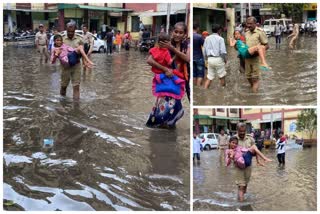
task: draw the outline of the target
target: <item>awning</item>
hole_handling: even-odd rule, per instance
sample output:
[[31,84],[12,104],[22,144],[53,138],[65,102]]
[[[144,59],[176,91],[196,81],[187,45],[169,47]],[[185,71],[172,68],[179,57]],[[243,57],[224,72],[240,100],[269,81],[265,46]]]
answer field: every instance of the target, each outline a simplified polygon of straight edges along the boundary
[[226,11],[226,9],[218,8],[212,8],[197,6],[193,6],[194,9],[202,9],[211,10],[222,11]]
[[218,116],[208,116],[211,118],[215,119],[230,120],[240,120],[238,121],[243,120],[245,119],[243,119],[234,117],[230,117]]
[[119,12],[130,12],[134,10],[130,9],[117,8],[109,7],[103,7],[87,5],[73,4],[58,4],[58,9],[71,9],[76,8],[92,10],[102,11]]
[[194,117],[193,115],[194,119],[209,119],[211,118],[207,115],[194,115]]
[[217,119],[224,120],[239,121],[243,121],[247,119],[243,119],[235,117],[231,117],[217,116],[201,115],[194,115],[194,119]]
[[36,12],[47,13],[51,13],[49,12],[53,13],[57,13],[58,11],[57,9],[43,10],[27,9],[8,9],[4,8],[3,10],[11,11],[15,11],[30,12]]

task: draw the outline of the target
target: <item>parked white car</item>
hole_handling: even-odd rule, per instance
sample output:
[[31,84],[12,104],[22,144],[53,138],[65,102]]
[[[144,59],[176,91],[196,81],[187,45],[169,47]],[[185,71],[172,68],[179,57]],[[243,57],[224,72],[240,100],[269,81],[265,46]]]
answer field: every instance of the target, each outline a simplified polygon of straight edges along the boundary
[[[94,52],[96,52],[105,53],[107,49],[107,46],[106,41],[100,39],[93,35],[92,33],[88,32],[86,33],[89,33],[94,39],[93,53]],[[80,36],[82,37],[83,33],[83,31],[81,30],[76,30],[75,33]],[[66,31],[64,31],[59,34],[64,35],[66,34]]]
[[201,143],[202,147],[204,150],[208,150],[216,148],[218,148],[218,135],[220,134],[214,133],[201,133],[199,136],[200,140],[201,138]]

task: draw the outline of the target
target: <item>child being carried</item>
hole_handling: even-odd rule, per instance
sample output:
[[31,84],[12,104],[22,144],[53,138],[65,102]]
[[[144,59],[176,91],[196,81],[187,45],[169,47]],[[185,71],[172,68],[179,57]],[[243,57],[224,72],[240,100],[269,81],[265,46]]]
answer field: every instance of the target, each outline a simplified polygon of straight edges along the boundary
[[234,33],[234,38],[231,37],[230,40],[230,46],[233,47],[235,46],[238,51],[238,53],[242,58],[247,59],[252,57],[253,55],[258,53],[261,62],[260,69],[264,71],[269,71],[271,68],[267,63],[265,58],[266,52],[265,46],[263,45],[257,45],[249,48],[249,46],[242,41],[241,40],[241,33],[237,30],[235,30]]
[[[149,52],[152,58],[163,67],[167,68],[167,71],[165,72],[154,66],[151,69],[153,73],[155,73],[152,86],[152,91],[154,96],[168,96],[172,97],[176,99],[181,99],[184,95],[185,90],[184,89],[185,85],[185,81],[180,77],[180,72],[177,70],[172,70],[172,65],[174,62],[174,58],[172,58],[167,48],[157,47],[158,46],[151,48]],[[160,33],[158,41],[166,42],[170,41],[170,36],[165,33]]]
[[51,63],[54,64],[55,63],[57,58],[59,59],[61,64],[65,67],[70,67],[74,66],[80,62],[79,60],[82,55],[83,58],[84,66],[90,68],[94,65],[92,61],[90,60],[86,54],[82,45],[78,46],[77,48],[73,48],[63,43],[63,40],[61,35],[55,35],[53,39],[54,41],[54,48],[52,51],[51,59]]
[[267,162],[271,162],[272,160],[263,155],[255,145],[253,145],[249,148],[245,148],[241,146],[238,145],[238,138],[236,137],[231,137],[229,141],[229,149],[226,150],[225,154],[226,166],[230,166],[232,160],[236,166],[241,169],[245,169],[246,167],[251,166],[252,161],[252,157],[256,155],[261,158],[265,161]]

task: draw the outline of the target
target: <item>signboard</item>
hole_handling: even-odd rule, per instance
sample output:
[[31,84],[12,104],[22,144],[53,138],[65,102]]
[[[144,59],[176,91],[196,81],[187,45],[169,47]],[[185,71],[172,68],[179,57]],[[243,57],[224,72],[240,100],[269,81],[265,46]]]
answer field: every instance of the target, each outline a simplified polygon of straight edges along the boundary
[[317,3],[311,3],[309,4],[304,4],[304,5],[303,9],[306,10],[315,10],[316,12],[317,8]]
[[100,17],[104,16],[104,12],[98,11],[89,10],[88,13],[88,17],[91,18],[95,18],[99,19]]
[[291,124],[290,122],[289,128],[289,132],[296,132],[296,128],[297,128],[296,122],[292,122]]
[[[281,121],[282,117],[282,113],[281,112],[279,113],[273,113],[272,116],[273,121]],[[271,114],[264,114],[262,117],[263,120],[271,120]]]

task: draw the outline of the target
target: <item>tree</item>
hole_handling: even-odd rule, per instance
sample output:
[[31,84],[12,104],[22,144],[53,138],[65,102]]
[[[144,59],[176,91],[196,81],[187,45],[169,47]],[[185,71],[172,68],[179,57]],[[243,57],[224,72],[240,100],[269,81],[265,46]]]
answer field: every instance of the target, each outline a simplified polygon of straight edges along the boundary
[[317,118],[316,109],[305,109],[301,111],[302,112],[298,115],[297,124],[297,130],[299,131],[303,131],[309,134],[309,139],[312,139],[312,137],[317,128]]
[[292,21],[296,23],[297,22],[301,22],[302,20],[303,10],[304,4],[302,3],[271,3],[267,6],[270,7],[279,11],[281,15],[282,14],[285,14],[287,18],[292,18]]

